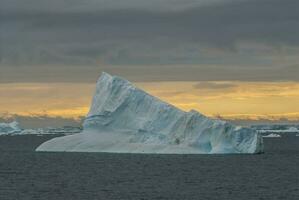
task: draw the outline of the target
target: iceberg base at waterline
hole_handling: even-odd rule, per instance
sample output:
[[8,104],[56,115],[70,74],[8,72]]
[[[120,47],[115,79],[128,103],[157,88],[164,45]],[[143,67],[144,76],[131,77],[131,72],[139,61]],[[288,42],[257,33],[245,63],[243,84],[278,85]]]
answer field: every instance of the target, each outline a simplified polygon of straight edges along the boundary
[[129,153],[150,153],[173,154],[230,154],[241,153],[250,154],[263,152],[263,143],[261,135],[252,129],[235,126],[227,122],[215,119],[211,119],[203,115],[196,111],[185,112],[137,88],[130,82],[119,77],[103,73],[97,83],[96,90],[90,110],[83,124],[83,132],[76,134],[52,139],[40,145],[35,151],[51,151],[92,152]]
[[262,149],[257,150],[256,148],[249,149],[245,152],[246,151],[242,152],[228,145],[222,143],[214,147],[208,142],[203,143],[202,145],[196,146],[181,144],[177,144],[178,139],[172,144],[154,143],[148,142],[144,143],[140,142],[134,142],[135,136],[128,133],[120,132],[119,133],[113,132],[88,132],[84,131],[84,132],[77,134],[61,137],[55,138],[48,141],[39,146],[36,150],[39,151],[62,152],[98,152],[121,153],[133,153],[162,154],[222,154],[253,153],[262,153]]

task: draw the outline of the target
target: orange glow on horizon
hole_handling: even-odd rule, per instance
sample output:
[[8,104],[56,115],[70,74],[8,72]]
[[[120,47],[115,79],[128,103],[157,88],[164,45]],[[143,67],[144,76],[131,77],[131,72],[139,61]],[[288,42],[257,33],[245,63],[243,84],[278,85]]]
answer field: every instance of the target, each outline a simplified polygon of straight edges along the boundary
[[[209,116],[219,116],[230,119],[251,119],[255,120],[262,119],[276,120],[281,118],[285,118],[291,120],[299,120],[299,83],[295,82],[243,82],[220,81],[216,82],[144,82],[135,84],[149,93],[186,111],[193,109]],[[41,115],[56,116],[70,118],[77,118],[81,116],[85,116],[88,111],[96,84],[60,83],[53,83],[49,84],[41,83],[17,83],[15,84],[0,84],[0,91],[1,95],[0,102],[0,113],[16,114],[25,116],[36,115]]]

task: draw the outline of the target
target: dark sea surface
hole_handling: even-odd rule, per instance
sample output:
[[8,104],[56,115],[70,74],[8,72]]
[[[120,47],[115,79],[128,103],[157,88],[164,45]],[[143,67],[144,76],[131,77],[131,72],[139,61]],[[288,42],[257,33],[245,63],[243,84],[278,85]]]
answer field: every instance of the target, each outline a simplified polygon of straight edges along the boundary
[[122,199],[168,199],[172,200],[197,199],[217,199],[239,200],[262,199],[269,200],[282,199],[299,200],[299,137],[264,138],[265,153],[260,155],[153,155],[131,154],[85,153],[50,153],[34,152],[36,146],[54,136],[0,136],[0,200],[41,200],[45,199],[62,200],[94,200],[101,199],[105,200]]

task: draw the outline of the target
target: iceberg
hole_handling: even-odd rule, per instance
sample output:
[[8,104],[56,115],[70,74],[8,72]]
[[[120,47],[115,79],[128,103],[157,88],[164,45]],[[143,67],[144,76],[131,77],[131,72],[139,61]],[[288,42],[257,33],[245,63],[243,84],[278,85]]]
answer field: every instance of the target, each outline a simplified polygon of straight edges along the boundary
[[0,135],[7,135],[11,136],[20,135],[44,135],[51,134],[49,135],[55,134],[66,135],[75,134],[81,132],[81,128],[80,127],[76,127],[66,126],[59,128],[60,127],[53,128],[55,127],[38,128],[34,129],[26,129],[20,128],[20,126],[18,122],[16,121],[12,121],[14,122],[6,123],[0,123]]
[[251,154],[263,152],[263,141],[261,135],[252,129],[235,126],[227,122],[221,120],[209,118],[194,110],[187,112],[181,110],[155,97],[136,87],[128,81],[118,76],[113,76],[103,72],[97,82],[96,89],[89,112],[83,124],[83,131],[77,134],[55,138],[45,142],[38,147],[35,151],[56,151],[79,152],[99,152],[122,153],[150,153],[173,154],[235,154],[242,153]]
[[27,135],[53,135],[57,134],[62,135],[67,135],[79,133],[81,132],[81,128],[79,127],[63,126],[65,127],[48,127],[44,128],[28,129],[24,129],[22,132],[22,134]]
[[14,122],[6,123],[0,123],[0,135],[10,135],[19,134],[23,131],[22,130],[19,126],[19,123],[16,121],[12,121]]
[[262,137],[269,138],[276,138],[281,137],[281,135],[273,133],[269,134]]

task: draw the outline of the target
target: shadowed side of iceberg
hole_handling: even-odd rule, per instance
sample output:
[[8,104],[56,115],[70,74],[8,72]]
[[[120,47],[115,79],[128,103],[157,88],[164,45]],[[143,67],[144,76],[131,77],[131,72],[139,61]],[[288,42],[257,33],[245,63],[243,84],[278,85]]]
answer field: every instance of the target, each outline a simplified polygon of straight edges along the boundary
[[40,145],[36,151],[65,151],[106,152],[129,153],[203,153],[207,154],[218,153],[261,153],[263,150],[262,137],[252,129],[237,127],[224,121],[211,119],[195,111],[185,112],[137,88],[128,81],[116,76],[112,76],[104,72],[99,79],[97,85],[90,110],[83,125],[85,130],[82,133],[65,137],[55,138]]

